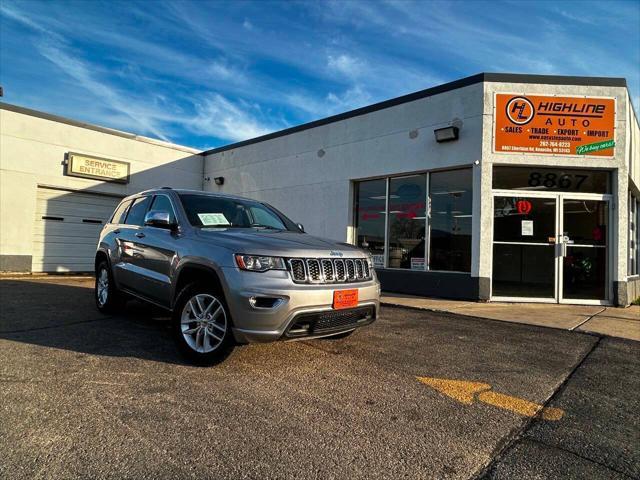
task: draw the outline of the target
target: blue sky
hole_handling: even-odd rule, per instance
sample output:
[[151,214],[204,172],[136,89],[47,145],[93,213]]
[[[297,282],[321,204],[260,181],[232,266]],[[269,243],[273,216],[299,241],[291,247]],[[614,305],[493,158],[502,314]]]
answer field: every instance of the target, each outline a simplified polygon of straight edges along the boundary
[[0,0],[0,83],[5,88],[3,101],[198,148],[209,148],[249,138],[484,71],[626,77],[637,111],[640,97],[640,1],[604,2],[508,2],[304,1],[273,2],[141,1],[26,1]]

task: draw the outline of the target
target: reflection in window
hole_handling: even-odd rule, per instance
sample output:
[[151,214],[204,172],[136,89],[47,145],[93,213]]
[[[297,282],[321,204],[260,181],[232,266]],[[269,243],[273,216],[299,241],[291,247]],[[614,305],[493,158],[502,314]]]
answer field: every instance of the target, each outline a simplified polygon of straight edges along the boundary
[[550,237],[555,239],[556,225],[555,219],[556,205],[556,200],[552,198],[498,196],[494,198],[494,242],[544,243],[548,243]]
[[357,246],[370,252],[373,258],[374,266],[380,268],[384,266],[385,217],[386,201],[386,179],[380,179],[378,180],[366,181],[357,183],[356,200],[356,226]]
[[145,196],[135,200],[130,208],[126,218],[126,224],[131,225],[143,226],[144,222],[144,218],[148,207],[151,200],[151,196]]
[[472,192],[472,169],[467,169],[442,172],[435,172],[430,174],[430,249],[429,266],[430,270],[470,272],[471,263]]
[[169,199],[166,195],[155,195],[150,211],[154,210],[157,211],[169,212],[169,220],[171,224],[176,224],[176,218],[171,201]]
[[628,272],[629,275],[638,275],[640,272],[640,261],[639,256],[640,250],[639,246],[640,240],[640,230],[639,226],[640,218],[640,200],[636,199],[633,195],[629,195],[629,249]]
[[[372,253],[375,267],[382,268],[385,264],[389,268],[467,272],[471,271],[472,168],[428,173],[359,182],[355,183],[355,215],[357,246]],[[427,219],[427,182],[429,182],[429,216]],[[430,235],[429,242],[425,242],[427,231]]]
[[389,250],[388,267],[393,268],[425,270],[425,246],[426,174],[391,179],[389,187]]
[[609,172],[600,170],[565,169],[553,168],[497,166],[493,170],[493,188],[498,189],[546,191],[588,192],[593,193],[609,193],[610,188]]

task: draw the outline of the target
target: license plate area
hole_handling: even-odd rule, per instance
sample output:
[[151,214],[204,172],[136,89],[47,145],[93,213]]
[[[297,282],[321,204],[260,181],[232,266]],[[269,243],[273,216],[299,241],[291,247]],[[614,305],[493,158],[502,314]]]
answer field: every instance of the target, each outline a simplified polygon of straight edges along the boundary
[[333,292],[333,302],[332,307],[337,310],[355,307],[358,305],[358,289],[350,289],[348,290],[337,290]]

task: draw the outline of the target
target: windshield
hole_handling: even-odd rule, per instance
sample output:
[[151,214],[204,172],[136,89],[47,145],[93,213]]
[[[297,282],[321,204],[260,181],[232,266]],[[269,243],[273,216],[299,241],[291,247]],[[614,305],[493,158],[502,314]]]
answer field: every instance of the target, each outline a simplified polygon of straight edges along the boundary
[[268,229],[299,231],[295,224],[274,209],[264,204],[253,201],[207,195],[189,194],[181,194],[180,198],[189,221],[194,226],[204,228],[249,228],[254,227]]

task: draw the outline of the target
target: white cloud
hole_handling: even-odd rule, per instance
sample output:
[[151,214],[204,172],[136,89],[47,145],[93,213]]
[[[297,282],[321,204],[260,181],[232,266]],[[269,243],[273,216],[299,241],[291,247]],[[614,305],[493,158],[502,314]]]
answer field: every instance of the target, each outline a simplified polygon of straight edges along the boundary
[[289,105],[305,112],[316,118],[327,116],[351,110],[365,106],[372,101],[371,95],[359,85],[355,85],[340,93],[330,92],[323,98],[307,93],[298,92],[287,95],[285,99]]
[[62,37],[56,34],[50,30],[35,22],[28,17],[17,10],[11,8],[6,5],[6,3],[0,3],[0,12],[6,16],[40,33],[54,37],[59,41],[64,41]]
[[[3,68],[3,76],[13,81],[14,95],[32,94],[31,106],[55,105],[55,111],[99,123],[161,137],[183,135],[186,143],[200,141],[195,134],[236,141],[287,126],[287,122],[301,122],[342,112],[481,71],[505,71],[558,74],[627,76],[635,106],[639,103],[638,72],[638,5],[619,3],[613,8],[592,4],[582,17],[573,19],[571,10],[528,4],[521,7],[530,20],[513,31],[513,20],[519,18],[519,7],[494,15],[495,7],[485,8],[470,1],[463,10],[448,2],[416,2],[396,0],[303,2],[297,6],[308,22],[292,22],[292,9],[253,3],[221,7],[211,4],[167,0],[159,10],[131,6],[114,30],[113,16],[99,14],[105,7],[66,9],[57,2],[16,2],[0,0],[3,27],[9,31],[17,21],[19,25],[10,40],[24,39],[27,49],[33,44],[48,62],[30,52],[20,64],[20,48],[7,56],[13,68]],[[38,79],[48,75],[55,77],[57,95],[51,95],[45,86],[38,93],[38,80],[29,81],[29,68],[37,69]],[[577,22],[587,23],[595,18],[603,21],[587,28]]]
[[233,141],[239,141],[267,134],[279,128],[256,119],[256,113],[260,114],[259,108],[254,105],[250,105],[245,102],[235,103],[219,94],[211,94],[200,102],[195,104],[196,116],[188,122],[188,127],[194,132],[201,135],[210,135],[220,138]]
[[355,84],[354,86],[339,94],[331,92],[326,97],[328,102],[333,105],[333,109],[337,111],[342,111],[349,110],[365,106],[371,102],[371,95],[360,86]]
[[162,132],[155,118],[149,114],[148,109],[145,105],[141,105],[129,98],[125,98],[113,88],[94,77],[93,73],[95,69],[90,67],[82,61],[73,57],[65,51],[44,41],[39,44],[40,54],[56,65],[68,75],[77,81],[79,85],[92,93],[100,100],[107,103],[112,109],[125,115],[136,121],[143,132],[150,133],[163,140],[170,141],[168,137]]
[[335,56],[329,55],[327,59],[327,66],[331,71],[336,72],[351,78],[359,76],[365,71],[366,64],[362,60],[346,54],[342,54]]
[[73,55],[67,41],[60,35],[28,17],[20,12],[8,8],[4,5],[0,5],[0,10],[3,14],[40,34],[40,39],[36,42],[36,46],[41,55],[59,68],[77,82],[79,86],[87,90],[115,111],[125,115],[136,122],[140,130],[153,135],[165,141],[170,141],[168,137],[161,131],[152,115],[147,114],[146,108],[142,108],[130,99],[125,99],[113,88],[97,79],[94,74],[97,69],[92,67]]

